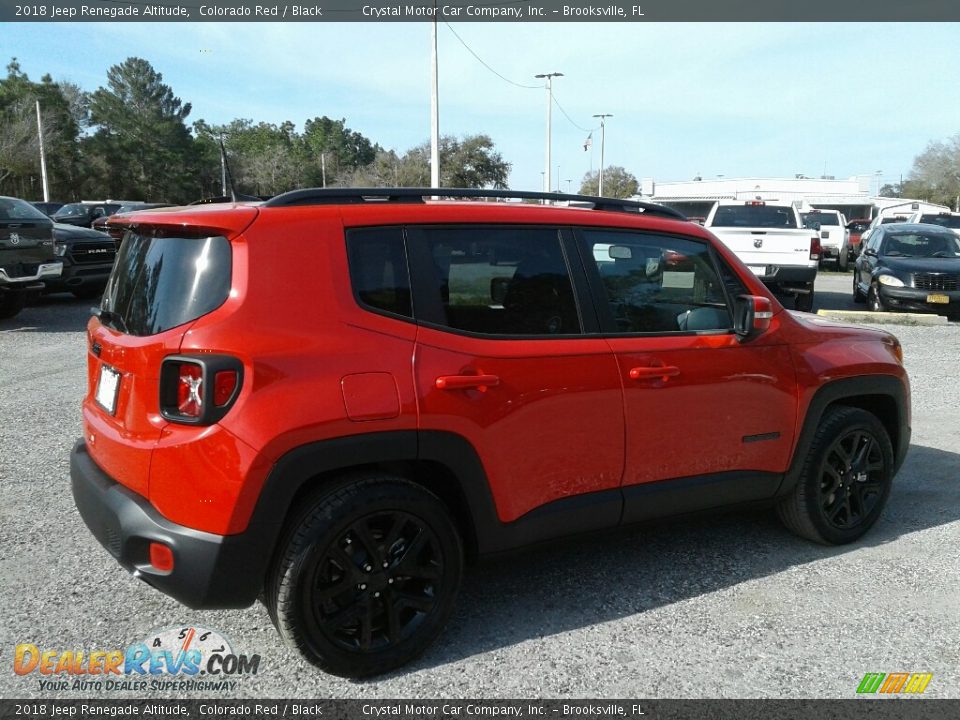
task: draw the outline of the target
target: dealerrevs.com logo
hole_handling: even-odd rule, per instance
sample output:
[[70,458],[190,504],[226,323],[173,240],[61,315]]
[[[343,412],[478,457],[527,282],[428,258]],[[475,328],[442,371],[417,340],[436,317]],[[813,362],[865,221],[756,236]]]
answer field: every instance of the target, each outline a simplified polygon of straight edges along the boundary
[[136,692],[164,690],[189,691],[232,691],[237,687],[240,677],[258,674],[261,656],[235,653],[229,641],[219,632],[198,627],[174,627],[151,632],[146,638],[123,649],[102,650],[42,649],[35,644],[23,643],[16,646],[14,656],[14,672],[19,676],[37,676],[40,691],[132,691]]

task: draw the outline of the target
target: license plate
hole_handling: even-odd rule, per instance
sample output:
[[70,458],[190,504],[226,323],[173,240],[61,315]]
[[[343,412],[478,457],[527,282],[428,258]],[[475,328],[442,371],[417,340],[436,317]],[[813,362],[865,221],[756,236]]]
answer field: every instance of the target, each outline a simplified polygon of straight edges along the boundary
[[120,378],[120,373],[107,365],[100,366],[101,368],[95,398],[97,403],[107,411],[111,415],[115,413],[118,390]]
[[949,304],[949,296],[941,294],[931,294],[927,296],[927,302],[934,304]]
[[759,276],[763,276],[767,274],[767,267],[763,266],[749,265],[748,267],[754,274]]

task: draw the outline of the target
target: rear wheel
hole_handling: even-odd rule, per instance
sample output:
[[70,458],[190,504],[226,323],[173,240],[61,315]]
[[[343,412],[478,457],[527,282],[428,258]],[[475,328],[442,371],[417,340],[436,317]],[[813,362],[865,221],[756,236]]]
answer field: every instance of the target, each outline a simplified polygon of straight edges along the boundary
[[459,534],[444,504],[431,492],[400,477],[367,473],[353,477],[308,499],[301,515],[290,528],[268,582],[264,600],[282,637],[322,670],[346,677],[361,677],[382,673],[404,664],[421,654],[442,630],[453,609],[462,574],[463,554]]
[[842,249],[838,258],[838,270],[844,273],[848,271],[849,265],[849,260],[847,251],[844,249]]
[[26,294],[23,292],[0,292],[0,319],[5,319],[14,317],[25,307],[26,301]]
[[778,515],[787,527],[798,535],[823,544],[844,544],[858,539],[875,523],[885,504],[892,485],[894,461],[892,445],[887,432],[876,416],[862,409],[842,406],[833,406],[827,410],[815,435],[795,489],[777,507]]

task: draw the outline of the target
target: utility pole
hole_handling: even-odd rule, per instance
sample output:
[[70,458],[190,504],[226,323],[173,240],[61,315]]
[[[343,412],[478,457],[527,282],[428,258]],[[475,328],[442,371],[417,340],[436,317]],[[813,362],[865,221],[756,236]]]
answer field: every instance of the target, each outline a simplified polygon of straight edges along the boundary
[[541,74],[534,75],[538,79],[546,79],[547,99],[546,151],[545,173],[546,183],[544,191],[551,192],[552,181],[551,162],[552,138],[552,79],[555,77],[562,77],[564,73],[556,72]]
[[438,74],[437,29],[437,1],[435,0],[432,28],[431,63],[432,76],[431,81],[431,187],[436,188],[440,186],[439,139]]
[[42,127],[42,120],[39,100],[36,100],[36,107],[40,156],[43,191],[43,197],[45,203],[50,201],[47,172],[45,157],[45,151]]
[[596,114],[592,116],[600,119],[601,137],[601,153],[599,174],[598,187],[598,195],[603,197],[603,179],[604,163],[605,141],[605,119],[614,116],[611,114]]
[[321,151],[321,159],[322,181],[322,187],[326,189],[326,178],[325,157],[325,153]]
[[228,195],[227,180],[226,158],[223,140],[223,136],[221,133],[220,140],[221,177],[221,194],[224,198]]

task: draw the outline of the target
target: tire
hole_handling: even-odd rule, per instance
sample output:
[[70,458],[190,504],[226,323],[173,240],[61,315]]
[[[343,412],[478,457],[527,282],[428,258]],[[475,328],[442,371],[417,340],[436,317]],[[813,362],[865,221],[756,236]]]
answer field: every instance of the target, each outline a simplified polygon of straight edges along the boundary
[[431,492],[402,478],[378,474],[364,474],[349,477],[309,498],[300,514],[288,528],[267,582],[265,604],[281,636],[309,661],[330,674],[358,678],[387,672],[417,658],[440,633],[452,612],[462,576],[463,552],[459,533],[446,506]]
[[870,312],[885,312],[887,309],[879,294],[876,284],[872,284],[868,291],[866,299]]
[[26,301],[26,293],[22,292],[0,292],[0,319],[8,319],[14,317],[25,307]]
[[857,280],[857,274],[854,270],[853,279],[853,302],[860,304],[865,303],[866,297],[860,289]]
[[796,310],[806,312],[811,312],[814,304],[814,288],[812,283],[809,287],[809,293],[796,295],[795,298],[794,305]]
[[841,251],[837,261],[839,272],[846,273],[849,268],[849,260],[847,251],[845,249]]
[[821,544],[838,545],[853,542],[865,534],[873,525],[881,513],[889,495],[893,478],[894,456],[891,441],[882,423],[872,414],[862,409],[844,406],[831,406],[825,413],[815,434],[795,488],[776,506],[780,519],[795,534]]

